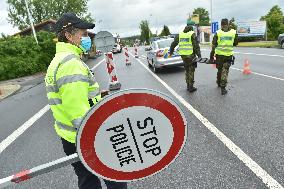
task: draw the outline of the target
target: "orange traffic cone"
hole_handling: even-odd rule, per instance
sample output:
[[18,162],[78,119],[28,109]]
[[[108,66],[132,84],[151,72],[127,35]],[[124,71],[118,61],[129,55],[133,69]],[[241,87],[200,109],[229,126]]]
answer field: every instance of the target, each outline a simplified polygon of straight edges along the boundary
[[243,69],[243,74],[246,74],[247,75],[252,73],[250,69],[250,65],[248,59],[245,59],[245,61]]

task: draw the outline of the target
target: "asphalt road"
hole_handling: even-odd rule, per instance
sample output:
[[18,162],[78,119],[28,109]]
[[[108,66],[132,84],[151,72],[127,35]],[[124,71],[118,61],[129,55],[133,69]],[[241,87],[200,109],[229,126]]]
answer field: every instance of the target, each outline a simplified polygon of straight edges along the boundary
[[[192,94],[188,93],[185,88],[184,77],[184,71],[182,67],[163,69],[157,76],[161,79],[182,98],[203,116],[265,171],[275,181],[284,187],[284,98],[283,94],[284,88],[284,51],[280,49],[236,48],[236,63],[230,71],[228,88],[230,92],[225,96],[221,96],[215,82],[216,70],[210,65],[198,65],[195,80],[198,91]],[[146,54],[142,46],[139,51],[140,57],[138,61],[131,56],[132,65],[126,68],[123,54],[114,55],[119,80],[122,84],[122,89],[135,88],[148,88],[158,90],[175,98],[185,112],[188,123],[188,137],[187,142],[180,156],[167,169],[156,175],[141,181],[137,181],[129,184],[129,188],[141,189],[152,188],[179,188],[183,189],[192,188],[267,188],[265,182],[247,165],[214,134],[188,108],[181,103],[180,98],[173,94],[152,75],[142,64],[147,65]],[[24,169],[28,169],[64,156],[60,141],[53,128],[53,120],[50,110],[43,115],[35,123],[0,153],[0,178],[6,177]],[[6,138],[43,108],[47,105],[47,101],[43,82],[43,78],[26,83],[21,83],[25,86],[19,93],[0,102],[0,150]],[[69,189],[77,188],[77,179],[70,165],[50,173],[32,179],[28,181],[8,188],[48,188]],[[104,62],[98,65],[103,57],[88,62],[90,69],[97,65],[94,71],[101,88],[108,88],[108,77]],[[242,69],[245,59],[249,59],[251,70],[257,74],[243,75],[238,69]],[[202,52],[202,57],[208,57],[210,49],[204,48]]]

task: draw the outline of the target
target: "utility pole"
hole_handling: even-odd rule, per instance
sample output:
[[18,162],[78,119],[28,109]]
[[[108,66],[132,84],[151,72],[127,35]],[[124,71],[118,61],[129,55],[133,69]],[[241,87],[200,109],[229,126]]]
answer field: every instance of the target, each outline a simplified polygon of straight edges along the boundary
[[[210,26],[211,30],[212,31],[213,16],[213,0],[210,0],[210,22],[211,28]],[[210,39],[210,43],[213,39],[213,33],[211,32]]]
[[36,34],[33,23],[32,19],[28,6],[27,0],[25,0],[26,9],[27,9],[28,16],[31,26],[33,34],[37,44],[38,44],[38,42]]

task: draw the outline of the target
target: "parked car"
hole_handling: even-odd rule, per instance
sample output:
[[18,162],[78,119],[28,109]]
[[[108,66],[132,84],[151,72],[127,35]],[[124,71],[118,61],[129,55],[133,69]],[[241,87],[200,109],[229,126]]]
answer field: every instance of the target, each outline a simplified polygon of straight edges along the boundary
[[122,51],[122,46],[120,44],[116,43],[115,44],[112,50],[113,53],[121,53]]
[[171,44],[174,40],[174,38],[161,38],[163,39],[159,39],[152,42],[149,53],[148,51],[147,54],[147,56],[148,66],[153,68],[153,70],[156,74],[161,68],[165,67],[180,66],[184,65],[183,61],[182,61],[181,57],[178,53],[178,46],[176,47],[172,56],[170,57],[168,56]]
[[283,48],[284,50],[284,33],[282,34],[280,34],[278,38],[278,42],[282,49]]

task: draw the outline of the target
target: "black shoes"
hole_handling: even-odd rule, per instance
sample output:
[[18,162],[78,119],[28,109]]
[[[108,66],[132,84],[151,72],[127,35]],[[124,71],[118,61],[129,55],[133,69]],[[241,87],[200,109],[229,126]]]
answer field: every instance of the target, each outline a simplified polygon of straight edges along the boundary
[[187,84],[187,90],[191,93],[196,91],[198,89],[195,87],[192,86],[194,85]]
[[222,95],[226,95],[228,92],[225,87],[221,87],[221,93]]

